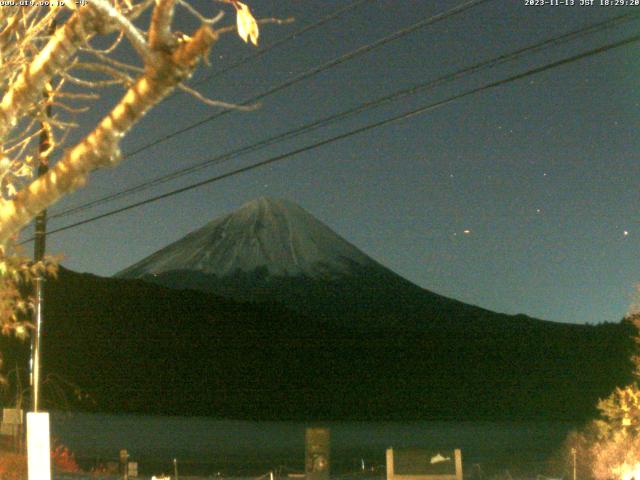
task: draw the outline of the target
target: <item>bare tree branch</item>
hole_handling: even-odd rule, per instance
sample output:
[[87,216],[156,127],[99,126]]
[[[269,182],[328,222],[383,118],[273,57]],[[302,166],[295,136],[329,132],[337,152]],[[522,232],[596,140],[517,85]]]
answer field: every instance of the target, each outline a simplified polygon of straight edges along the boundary
[[92,35],[96,30],[91,25],[96,19],[94,10],[90,8],[83,8],[76,11],[62,27],[58,28],[48,43],[30,64],[26,66],[12,84],[0,103],[0,143],[4,140],[11,129],[15,127],[20,119],[30,111],[32,105],[38,102],[47,83],[54,75],[63,71],[67,66],[80,45],[85,39],[81,34]]
[[165,49],[170,49],[175,45],[176,41],[173,37],[171,30],[171,25],[175,9],[176,0],[158,0],[154,9],[149,30],[149,44],[152,50],[157,51]]
[[183,84],[179,84],[177,88],[190,95],[209,106],[217,107],[242,111],[251,111],[255,110],[260,107],[258,103],[249,105],[239,105],[211,99],[205,97],[201,93],[194,89],[188,86]]
[[178,0],[179,5],[186,9],[188,11],[203,24],[211,26],[219,22],[224,16],[224,11],[220,11],[215,17],[209,18],[204,16],[194,8],[185,0]]
[[218,37],[217,33],[204,25],[194,35],[190,41],[181,44],[157,67],[148,69],[127,92],[118,104],[87,137],[65,154],[47,174],[34,181],[26,188],[17,193],[14,199],[0,202],[0,243],[3,243],[27,223],[40,211],[52,204],[62,196],[85,184],[88,173],[98,168],[117,164],[121,158],[119,147],[120,140],[146,112],[161,100],[183,80],[189,76],[200,58],[206,54]]
[[155,59],[147,44],[146,39],[127,17],[121,14],[109,3],[105,0],[91,0],[91,5],[117,25],[117,28],[124,33],[136,51],[146,63],[153,63]]

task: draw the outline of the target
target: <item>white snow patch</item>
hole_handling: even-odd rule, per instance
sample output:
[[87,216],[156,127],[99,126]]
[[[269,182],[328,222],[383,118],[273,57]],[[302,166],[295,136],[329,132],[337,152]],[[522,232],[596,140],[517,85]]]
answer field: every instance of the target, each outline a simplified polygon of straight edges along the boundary
[[149,274],[154,275],[177,270],[189,270],[223,277],[239,272],[251,272],[265,267],[271,275],[284,276],[293,276],[302,274],[313,277],[323,274],[347,274],[351,265],[373,266],[378,264],[299,206],[289,201],[262,197],[246,204],[234,212],[215,220],[121,272],[116,276],[139,277]]

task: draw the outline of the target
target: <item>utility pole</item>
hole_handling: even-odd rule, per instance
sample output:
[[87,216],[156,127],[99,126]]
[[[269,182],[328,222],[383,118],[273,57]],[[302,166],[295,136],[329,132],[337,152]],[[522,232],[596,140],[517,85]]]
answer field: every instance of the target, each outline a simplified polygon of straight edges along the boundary
[[[32,411],[27,414],[27,446],[28,480],[51,480],[50,421],[48,413],[39,411],[40,405],[40,349],[42,322],[44,276],[38,272],[35,279],[35,294],[34,323],[35,329],[32,340],[31,375],[31,391]],[[49,102],[49,93],[46,89],[43,93],[44,111],[44,119],[40,122],[41,130],[39,140],[37,177],[44,175],[48,170],[48,156],[51,149],[53,139],[50,137],[49,122],[51,115],[51,106]],[[34,262],[38,262],[43,260],[45,249],[46,221],[47,214],[45,209],[36,216],[35,227]],[[50,35],[54,34],[56,27],[55,19],[49,26]]]
[[[35,290],[34,327],[35,327],[31,346],[31,390],[32,412],[38,412],[40,405],[40,360],[43,301],[44,291],[44,275],[38,274],[35,279],[34,286]],[[49,92],[45,89],[43,93],[43,101],[45,105],[44,113],[45,119],[40,122],[41,131],[39,136],[38,163],[36,174],[38,178],[47,173],[49,169],[49,154],[52,146],[48,121],[52,113],[52,108],[49,102]],[[46,247],[46,233],[47,211],[45,208],[35,217],[34,252],[34,263],[39,262],[43,260]],[[56,22],[54,18],[49,27],[49,34],[54,35],[56,28]]]
[[[35,329],[32,341],[32,412],[38,412],[40,404],[40,357],[43,301],[44,289],[44,276],[39,274],[35,278],[35,298],[34,321]],[[38,214],[35,219],[34,252],[34,262],[39,262],[43,260],[46,244],[46,229],[47,213],[46,209]],[[39,161],[36,176],[40,177],[48,172],[49,167],[48,162],[48,155],[51,145],[51,140],[48,131],[48,126],[45,125],[46,120],[41,123],[41,131],[39,139]],[[45,115],[47,119],[51,116],[51,104],[45,105]],[[43,101],[47,102],[49,97],[48,92],[43,93]]]

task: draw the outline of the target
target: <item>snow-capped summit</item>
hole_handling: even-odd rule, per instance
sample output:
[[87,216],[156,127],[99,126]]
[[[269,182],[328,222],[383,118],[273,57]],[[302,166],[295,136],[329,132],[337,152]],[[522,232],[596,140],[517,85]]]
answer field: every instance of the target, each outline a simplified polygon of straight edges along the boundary
[[[403,324],[408,329],[432,323],[426,319],[445,318],[449,321],[470,317],[469,306],[421,288],[376,262],[293,202],[259,197],[235,211],[206,225],[117,274],[120,278],[137,278],[175,289],[199,290],[235,300],[257,302],[276,302],[306,315],[368,328],[373,325]],[[472,308],[477,316],[480,309]]]
[[220,277],[252,272],[259,270],[268,272],[270,276],[304,276],[312,278],[330,278],[347,274],[353,266],[369,267],[378,266],[375,262],[297,204],[286,200],[261,197],[247,203],[237,210],[213,221],[119,273],[119,277],[138,277],[163,274],[172,271],[190,271]]
[[441,296],[417,286],[373,260],[298,205],[286,200],[267,198],[259,198],[244,205],[234,212],[215,220],[117,274],[120,278],[137,278],[171,288],[195,290],[212,293],[234,300],[257,302],[276,302],[306,315],[368,328],[373,325],[402,325],[406,328],[420,328],[439,318],[451,321],[481,315],[481,310]]

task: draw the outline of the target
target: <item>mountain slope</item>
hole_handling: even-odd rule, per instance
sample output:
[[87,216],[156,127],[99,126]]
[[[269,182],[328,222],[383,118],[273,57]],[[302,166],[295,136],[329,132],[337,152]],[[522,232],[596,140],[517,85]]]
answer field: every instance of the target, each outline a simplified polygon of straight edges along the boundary
[[[591,414],[598,399],[629,380],[630,326],[624,323],[595,326],[557,324],[487,312],[478,322],[456,323],[422,332],[387,327],[365,332],[309,318],[272,303],[243,304],[193,290],[174,290],[136,280],[110,279],[62,270],[59,280],[47,281],[42,349],[44,377],[55,380],[44,385],[46,408],[61,406],[50,385],[71,382],[90,395],[92,402],[71,400],[70,408],[117,412],[193,415],[251,419],[564,419],[582,419]],[[16,356],[6,349],[7,339],[0,337],[6,366],[13,367]]]
[[[62,270],[59,279],[47,281],[42,357],[45,408],[175,415],[203,415],[221,418],[266,419],[404,419],[583,419],[592,414],[597,400],[630,379],[631,326],[625,323],[594,326],[558,324],[486,312],[478,321],[445,325],[425,332],[387,326],[376,330],[360,331],[291,312],[274,303],[244,304],[192,290],[174,290],[136,280],[110,279]],[[5,337],[0,337],[0,348],[7,369],[19,362],[27,367],[28,345],[18,348]],[[77,399],[67,385],[75,385],[90,398]],[[60,387],[67,392],[68,406],[60,399]]]
[[247,203],[234,213],[219,218],[116,275],[126,278],[135,278],[145,275],[156,275],[177,270],[190,270],[222,277],[264,269],[269,275],[286,276],[303,275],[320,278],[330,278],[340,274],[348,274],[351,265],[370,266],[378,265],[363,253],[335,233],[296,204],[288,201],[263,197]]
[[316,318],[362,328],[376,328],[393,325],[424,329],[434,322],[457,322],[481,317],[487,311],[439,295],[416,286],[370,258],[303,209],[289,201],[266,198],[260,198],[246,204],[236,211],[212,222],[117,274],[117,278],[139,278],[172,288],[185,288],[211,292],[225,297],[243,301],[277,301],[288,307]]
[[[582,419],[593,413],[597,400],[630,380],[631,326],[626,322],[595,326],[562,324],[495,313],[422,290],[374,261],[297,206],[283,200],[259,199],[185,237],[110,279],[62,270],[59,280],[47,281],[43,348],[43,371],[52,379],[67,379],[89,393],[95,404],[82,403],[73,407],[123,412],[181,414],[254,419]],[[13,365],[12,355],[6,355],[5,365]]]

